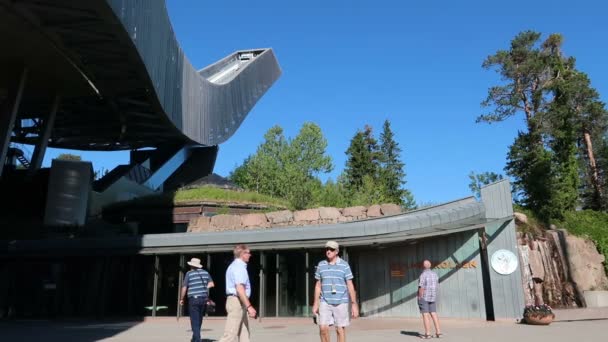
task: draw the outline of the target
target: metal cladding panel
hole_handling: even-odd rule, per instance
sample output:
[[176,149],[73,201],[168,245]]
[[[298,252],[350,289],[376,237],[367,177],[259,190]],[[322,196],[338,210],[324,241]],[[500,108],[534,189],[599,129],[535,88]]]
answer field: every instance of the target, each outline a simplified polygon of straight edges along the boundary
[[92,166],[90,162],[73,161],[54,159],[52,163],[50,174],[44,220],[44,224],[50,226],[83,226],[86,222],[89,200],[89,196],[92,189],[92,179],[93,177]]
[[481,261],[479,254],[479,244],[476,231],[446,235],[421,241],[416,244],[405,244],[384,249],[368,249],[358,252],[358,264],[359,274],[354,275],[362,278],[358,280],[362,314],[369,316],[380,316],[419,317],[417,299],[418,279],[422,270],[420,265],[425,258],[433,262],[433,270],[438,274],[440,281],[438,297],[438,312],[441,317],[449,317],[485,319],[485,303],[483,295],[483,287]]
[[[521,318],[524,306],[524,296],[522,286],[520,264],[512,274],[504,275],[497,273],[490,265],[490,278],[495,318],[499,319],[504,318]],[[486,218],[492,218],[507,217],[512,216],[513,212],[509,180],[504,180],[499,182],[489,185],[481,189],[481,196],[486,208]],[[519,247],[516,240],[515,225],[512,219],[502,223],[487,224],[486,229],[486,233],[488,237],[487,251],[489,260],[496,251],[503,249],[509,250],[517,256]]]
[[[173,30],[164,1],[107,0],[113,11],[119,19],[133,42],[146,68],[160,104],[169,119],[182,133],[195,142],[205,145],[216,145],[224,142],[236,131],[255,104],[279,77],[281,71],[272,49],[261,49],[255,50],[258,55],[224,83],[213,83],[199,73],[192,65],[179,45]],[[238,57],[238,52],[221,60],[218,64]]]

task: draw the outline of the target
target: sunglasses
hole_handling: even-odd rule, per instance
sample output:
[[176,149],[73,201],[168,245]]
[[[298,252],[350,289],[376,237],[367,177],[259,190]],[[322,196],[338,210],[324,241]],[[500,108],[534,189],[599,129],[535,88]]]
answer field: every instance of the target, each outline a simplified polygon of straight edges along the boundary
[[326,247],[325,250],[327,251],[328,250],[333,252],[336,250],[334,248]]

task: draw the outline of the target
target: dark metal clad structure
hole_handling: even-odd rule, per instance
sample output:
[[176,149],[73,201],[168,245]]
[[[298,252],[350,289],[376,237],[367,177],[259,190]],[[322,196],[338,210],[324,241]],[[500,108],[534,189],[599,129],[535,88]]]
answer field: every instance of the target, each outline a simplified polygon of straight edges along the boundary
[[[27,68],[29,72],[20,119],[39,119],[47,112],[53,97],[58,94],[62,99],[49,142],[49,147],[68,148],[83,150],[110,150],[131,149],[148,146],[195,143],[210,146],[222,143],[236,131],[249,111],[282,73],[271,48],[236,52],[199,72],[192,65],[179,45],[172,28],[164,1],[108,0],[54,0],[20,1],[0,0],[0,43],[4,47],[0,62],[10,71],[0,75],[0,89],[9,89],[18,77],[20,70]],[[24,129],[11,140],[15,142],[35,144],[34,138]]]

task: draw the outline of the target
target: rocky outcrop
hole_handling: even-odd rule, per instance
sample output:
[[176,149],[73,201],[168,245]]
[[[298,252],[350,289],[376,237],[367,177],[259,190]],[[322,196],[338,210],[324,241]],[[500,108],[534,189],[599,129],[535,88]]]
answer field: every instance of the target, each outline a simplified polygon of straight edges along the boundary
[[522,213],[516,212],[513,215],[515,219],[515,221],[517,225],[528,224],[528,219],[526,215]]
[[544,303],[557,307],[582,307],[587,306],[583,295],[586,290],[608,288],[608,281],[603,268],[604,257],[598,253],[596,246],[589,240],[570,235],[564,230],[545,230],[544,235],[534,239],[528,234],[518,234],[518,238],[523,286],[526,304],[537,304]]
[[602,263],[605,262],[605,257],[598,252],[596,247],[593,242],[576,236],[568,236],[566,239],[566,246],[568,257],[568,264],[573,282],[577,285],[579,291],[583,291],[603,289],[608,289],[608,280],[606,277]]
[[190,220],[187,230],[189,232],[221,231],[228,230],[251,229],[262,229],[272,227],[303,226],[340,223],[399,214],[402,212],[400,207],[395,204],[383,204],[381,205],[373,205],[369,207],[361,206],[350,207],[341,209],[330,207],[325,207],[295,211],[284,210],[266,213],[259,213],[240,215],[216,215],[211,217],[203,216],[197,217]]

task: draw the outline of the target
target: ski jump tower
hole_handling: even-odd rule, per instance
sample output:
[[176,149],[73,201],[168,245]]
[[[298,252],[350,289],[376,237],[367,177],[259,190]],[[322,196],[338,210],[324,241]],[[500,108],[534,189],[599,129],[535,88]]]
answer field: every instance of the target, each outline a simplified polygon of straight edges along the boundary
[[[90,190],[93,207],[151,192],[174,189],[211,173],[218,151],[217,146],[232,136],[254,105],[280,76],[281,71],[272,49],[266,48],[238,51],[201,70],[196,70],[186,56],[175,37],[164,1],[108,0],[40,0],[22,1],[0,0],[0,100],[0,178],[3,183],[26,182],[45,172],[40,168],[47,147],[103,151],[131,150],[131,162],[127,165],[121,165],[96,182],[92,182],[91,167],[76,163],[54,161],[46,180],[48,217],[50,202],[61,201],[61,192],[77,192],[82,203],[86,192]],[[30,159],[20,149],[19,143],[34,146]]]

